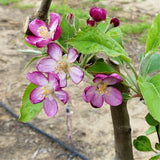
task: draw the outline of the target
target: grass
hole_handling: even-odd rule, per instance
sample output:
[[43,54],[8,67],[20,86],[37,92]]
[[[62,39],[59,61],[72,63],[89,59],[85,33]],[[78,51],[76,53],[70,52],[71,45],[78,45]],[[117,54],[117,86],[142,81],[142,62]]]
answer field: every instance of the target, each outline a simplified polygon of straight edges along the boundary
[[25,5],[21,3],[18,3],[17,6],[19,9],[23,10],[31,8],[34,8],[35,6],[36,5],[32,4]]
[[111,11],[122,11],[122,8],[116,6],[112,6],[111,9]]
[[60,14],[61,15],[70,13],[74,13],[75,16],[79,18],[86,18],[87,17],[89,13],[87,11],[80,9],[76,8],[72,8],[70,7],[66,4],[56,4],[56,3],[53,5],[51,5],[50,10],[51,12],[55,12]]
[[15,2],[18,2],[20,0],[0,0],[0,4],[3,5],[8,5]]

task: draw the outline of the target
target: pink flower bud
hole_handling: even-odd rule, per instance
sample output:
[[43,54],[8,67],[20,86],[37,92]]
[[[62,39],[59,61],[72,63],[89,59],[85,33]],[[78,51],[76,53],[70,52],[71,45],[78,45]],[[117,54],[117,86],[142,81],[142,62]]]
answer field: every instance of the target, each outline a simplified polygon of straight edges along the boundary
[[120,23],[119,19],[115,17],[116,18],[112,18],[110,22],[111,25],[112,23],[114,27],[116,27],[120,25]]
[[107,11],[105,9],[97,8],[99,7],[94,7],[90,9],[90,15],[93,19],[94,21],[98,22],[102,21],[106,19]]
[[74,23],[74,18],[75,18],[73,13],[71,13],[67,15],[67,20],[72,26]]
[[87,19],[86,23],[88,23],[86,24],[92,27],[95,25],[95,21]]

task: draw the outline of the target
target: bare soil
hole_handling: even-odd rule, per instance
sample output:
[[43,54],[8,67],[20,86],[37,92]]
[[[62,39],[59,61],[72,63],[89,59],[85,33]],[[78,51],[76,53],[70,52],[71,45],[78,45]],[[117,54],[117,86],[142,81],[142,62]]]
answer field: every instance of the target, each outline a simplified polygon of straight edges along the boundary
[[[28,55],[17,51],[19,49],[26,49],[23,39],[23,35],[22,28],[25,17],[35,12],[35,11],[39,6],[40,1],[38,2],[34,0],[25,0],[24,4],[37,4],[34,9],[21,10],[10,5],[8,6],[0,6],[0,44],[1,48],[0,55],[0,101],[3,103],[19,115],[19,111],[22,103],[22,96],[25,89],[29,83],[26,79],[26,73],[35,70],[35,62],[24,72],[22,71],[25,65],[32,57],[32,55]],[[76,86],[70,81],[66,90],[70,95],[70,102],[71,110],[74,112],[72,122],[72,136],[73,142],[77,150],[78,151],[83,154],[91,160],[111,160],[114,156],[114,141],[112,123],[109,106],[105,104],[101,109],[94,109],[88,104],[84,102],[81,95],[82,95],[83,90],[87,85],[85,81]],[[0,160],[54,160],[56,156],[62,153],[70,153],[55,142],[35,131],[9,114],[4,108],[0,107]],[[124,17],[128,18],[132,23],[136,22],[138,16],[143,15],[149,15],[151,20],[153,19],[160,9],[160,0],[132,1],[127,1],[130,3],[125,3],[125,0],[118,0],[116,1],[101,1],[101,3],[106,5],[106,9],[110,8],[115,5],[122,7],[123,11],[112,12],[113,16]],[[49,118],[45,115],[43,109],[40,114],[30,122],[51,135],[70,145],[67,137],[68,133],[66,125],[66,106],[59,102],[59,113],[53,118]],[[148,129],[148,126],[144,120],[144,118],[147,113],[147,107],[137,98],[136,98],[128,102],[128,108],[132,130],[132,139],[134,139],[140,135],[144,135],[146,130]],[[132,35],[132,42],[124,42],[124,45],[129,55],[133,60],[133,63],[138,71],[138,61],[139,53],[144,52],[145,47],[137,41],[136,36]],[[139,152],[134,149],[133,148],[135,160],[146,160],[151,157],[152,153],[147,153]],[[66,2],[72,7],[79,7],[79,5],[82,1],[75,0]],[[155,134],[149,137],[151,137],[153,141],[156,141]],[[62,157],[58,159],[66,160],[66,157]],[[86,6],[86,10],[89,10],[90,6]],[[77,160],[81,158],[75,157],[74,160]],[[93,3],[92,6],[96,5],[98,3]]]

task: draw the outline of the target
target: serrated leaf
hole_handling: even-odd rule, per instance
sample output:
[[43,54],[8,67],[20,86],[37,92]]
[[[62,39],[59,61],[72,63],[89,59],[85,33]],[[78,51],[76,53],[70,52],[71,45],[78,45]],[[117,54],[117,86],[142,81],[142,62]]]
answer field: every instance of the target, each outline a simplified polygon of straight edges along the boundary
[[149,135],[155,132],[156,132],[156,130],[155,126],[150,126],[152,127],[148,127],[150,128],[145,132],[147,136],[148,135]]
[[158,74],[153,77],[148,81],[145,80],[141,77],[139,80],[139,85],[143,96],[146,104],[148,108],[149,111],[153,117],[153,118],[159,122],[160,122],[160,82],[159,84],[160,80],[160,73]]
[[69,24],[66,18],[66,16],[65,14],[62,18],[61,24],[60,24],[62,31],[60,38],[58,40],[59,43],[66,48],[66,46],[67,46],[65,42],[70,38],[72,38],[74,35],[74,31],[73,27]]
[[26,89],[23,96],[22,102],[22,106],[20,110],[20,116],[19,121],[26,122],[30,121],[32,119],[40,112],[43,107],[43,102],[35,104],[32,104],[29,98],[30,94],[33,89],[37,87],[37,86],[31,83]]
[[91,66],[87,69],[88,72],[94,74],[95,75],[99,73],[104,74],[110,74],[114,72],[115,70],[108,64],[103,61],[102,62],[100,58],[99,60],[98,60]]
[[98,29],[94,27],[87,27],[82,30],[83,31],[78,32],[78,34],[73,38],[66,42],[71,45],[79,51],[77,52],[83,53],[81,54],[86,54],[102,52],[106,53],[108,56],[113,57],[121,57],[124,61],[129,62],[130,62],[130,59],[125,51],[121,45],[109,36],[105,34],[101,31]]
[[149,31],[147,40],[146,45],[146,53],[150,51],[150,50],[154,50],[158,48],[160,44],[160,14],[158,14],[154,20],[154,21]]
[[146,152],[147,151],[153,151],[153,149],[152,149],[150,140],[145,136],[138,136],[140,137],[136,137],[138,138],[134,140],[133,143],[134,146],[137,150]]
[[159,160],[160,158],[160,153],[157,154],[148,160]]
[[159,123],[154,119],[150,113],[148,113],[145,118],[146,122],[150,125],[153,126],[157,126]]

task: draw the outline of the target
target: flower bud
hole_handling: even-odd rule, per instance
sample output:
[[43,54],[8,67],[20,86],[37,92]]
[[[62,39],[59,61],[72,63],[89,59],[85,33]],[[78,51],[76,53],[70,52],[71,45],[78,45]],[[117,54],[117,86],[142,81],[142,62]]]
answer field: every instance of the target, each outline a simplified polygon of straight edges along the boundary
[[88,23],[86,24],[92,27],[95,25],[95,21],[87,19],[86,23]]
[[90,15],[93,19],[94,21],[98,22],[102,21],[106,19],[107,11],[105,9],[97,8],[99,7],[94,7],[90,9]]
[[110,22],[111,25],[112,23],[114,27],[116,27],[120,25],[120,23],[119,19],[115,17],[116,18],[112,18]]
[[75,18],[73,13],[71,13],[67,15],[67,20],[72,26],[74,23],[74,18]]

